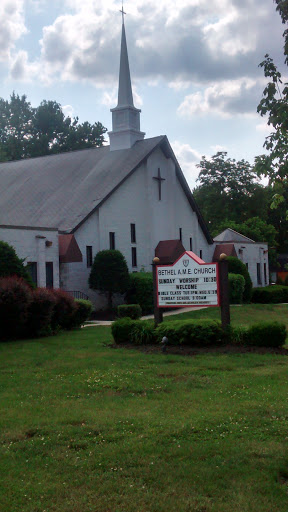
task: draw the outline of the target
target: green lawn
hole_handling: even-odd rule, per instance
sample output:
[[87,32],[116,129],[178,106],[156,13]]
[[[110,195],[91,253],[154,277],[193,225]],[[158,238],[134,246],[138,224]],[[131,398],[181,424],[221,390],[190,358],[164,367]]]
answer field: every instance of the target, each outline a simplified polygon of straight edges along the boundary
[[0,344],[0,404],[1,408],[0,459],[0,510],[4,512],[229,512],[287,512],[288,471],[287,432],[288,358],[282,355],[238,354],[211,354],[189,357],[160,354],[146,354],[137,351],[110,348],[111,336],[109,327],[90,327],[50,338]]
[[[288,328],[288,305],[286,304],[277,305],[273,304],[250,304],[248,305],[243,305],[239,306],[235,305],[230,306],[231,323],[234,325],[251,325],[251,324],[263,321],[275,321],[284,322]],[[220,308],[211,307],[211,308],[196,310],[186,313],[182,313],[179,315],[174,315],[165,317],[165,321],[173,321],[171,320],[208,318],[221,320],[220,312]]]

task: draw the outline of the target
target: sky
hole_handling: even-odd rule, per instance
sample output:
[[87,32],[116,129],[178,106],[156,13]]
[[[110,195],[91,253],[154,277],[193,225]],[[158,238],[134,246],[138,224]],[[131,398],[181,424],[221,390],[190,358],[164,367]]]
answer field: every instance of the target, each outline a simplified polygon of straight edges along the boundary
[[[284,63],[282,34],[285,28],[272,0],[151,0],[126,0],[124,4],[126,33],[135,106],[141,109],[141,130],[146,132],[146,138],[161,135],[167,135],[191,188],[195,186],[199,170],[197,166],[203,156],[210,157],[218,151],[227,151],[229,158],[248,160],[252,165],[255,156],[263,153],[263,142],[270,131],[265,119],[257,115],[257,107],[267,82],[259,65],[268,52],[284,76],[287,72]],[[119,11],[122,7],[121,0],[1,0],[0,9],[0,70],[1,88],[0,97],[8,99],[13,91],[20,95],[24,94],[35,108],[43,99],[58,101],[67,115],[79,117],[79,121],[100,122],[110,130],[112,121],[110,108],[116,107],[122,18]]]

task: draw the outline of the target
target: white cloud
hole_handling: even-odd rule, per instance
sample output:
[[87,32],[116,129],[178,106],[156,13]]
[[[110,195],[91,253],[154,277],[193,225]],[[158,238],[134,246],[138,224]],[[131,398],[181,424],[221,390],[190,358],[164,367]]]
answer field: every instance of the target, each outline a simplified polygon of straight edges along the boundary
[[256,115],[256,110],[261,94],[262,81],[258,81],[247,78],[220,82],[212,86],[208,87],[203,91],[197,91],[197,92],[186,96],[178,108],[177,111],[180,117],[190,119],[197,115],[203,116],[209,114],[215,114],[225,118],[237,115],[247,116],[248,115]]
[[228,151],[226,146],[216,145],[214,145],[212,146],[211,147],[212,152],[213,150],[213,154],[217,153],[218,152],[226,152]]
[[182,143],[176,140],[176,141],[172,142],[171,145],[175,154],[184,173],[190,188],[194,188],[196,183],[197,178],[199,173],[199,169],[196,166],[200,161],[202,159],[202,155],[198,151],[194,149],[188,144]]
[[69,105],[64,105],[62,108],[63,114],[64,112],[65,117],[70,117],[72,120],[75,116],[75,110],[73,106]]
[[262,133],[266,134],[264,135],[268,135],[273,131],[273,127],[268,125],[266,121],[264,121],[256,125],[256,131]]
[[24,6],[24,0],[1,0],[0,7],[0,61],[10,60],[11,52],[14,49],[16,41],[24,34],[28,32],[25,26],[23,10]]

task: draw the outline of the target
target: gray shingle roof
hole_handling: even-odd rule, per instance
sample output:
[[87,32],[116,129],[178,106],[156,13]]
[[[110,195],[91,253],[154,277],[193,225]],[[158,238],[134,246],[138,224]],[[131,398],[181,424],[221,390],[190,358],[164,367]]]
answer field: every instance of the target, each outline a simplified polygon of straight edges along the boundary
[[34,226],[39,227],[57,227],[60,231],[69,232],[76,227],[118,186],[165,137],[161,136],[137,142],[131,149],[110,152],[108,146],[64,153],[0,164],[0,225]]
[[208,242],[212,243],[211,237],[166,136],[161,136],[138,141],[129,149],[110,151],[108,146],[58,154],[11,162],[0,163],[0,225],[12,226],[58,228],[60,232],[65,233],[74,232],[96,208],[100,206],[121,184],[150,154],[157,146],[161,146],[167,157],[172,158],[175,162],[177,176],[193,210],[197,213],[199,221]]
[[214,238],[215,243],[216,242],[236,242],[249,243],[254,242],[253,240],[230,228],[228,228],[222,232]]

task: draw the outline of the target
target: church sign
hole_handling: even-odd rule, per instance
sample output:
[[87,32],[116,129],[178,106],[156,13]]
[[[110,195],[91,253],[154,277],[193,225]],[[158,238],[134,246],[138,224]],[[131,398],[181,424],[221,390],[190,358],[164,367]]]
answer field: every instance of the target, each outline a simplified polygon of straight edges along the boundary
[[156,266],[157,286],[157,304],[158,308],[195,306],[220,306],[219,293],[219,286],[218,263],[206,263],[191,251],[187,251],[172,265]]

